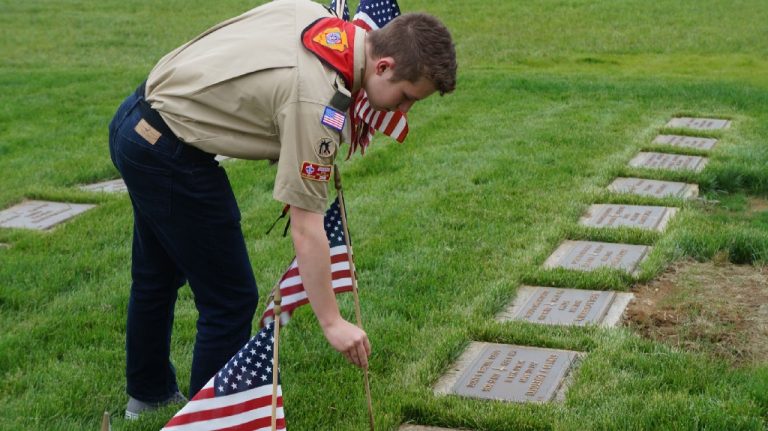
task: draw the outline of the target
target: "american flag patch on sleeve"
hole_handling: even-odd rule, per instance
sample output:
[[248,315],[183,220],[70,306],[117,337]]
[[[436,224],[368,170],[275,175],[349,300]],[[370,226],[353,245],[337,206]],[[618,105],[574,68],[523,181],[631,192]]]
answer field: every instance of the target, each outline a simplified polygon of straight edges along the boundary
[[340,132],[342,131],[346,120],[345,114],[329,106],[326,106],[321,121],[323,125],[330,127]]

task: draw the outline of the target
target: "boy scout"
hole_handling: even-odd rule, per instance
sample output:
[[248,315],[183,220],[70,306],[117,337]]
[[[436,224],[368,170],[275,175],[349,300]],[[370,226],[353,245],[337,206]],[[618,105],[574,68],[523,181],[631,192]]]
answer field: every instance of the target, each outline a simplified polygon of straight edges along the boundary
[[341,317],[330,284],[329,251],[323,225],[329,177],[340,144],[354,139],[350,130],[357,128],[348,114],[353,95],[364,88],[374,109],[408,111],[414,103],[435,93],[446,94],[455,88],[456,59],[449,31],[435,18],[422,14],[406,14],[369,33],[335,17],[323,6],[306,0],[277,0],[219,24],[162,58],[136,92],[122,103],[110,125],[110,153],[129,190],[134,212],[132,279],[127,322],[127,391],[130,396],[126,416],[135,419],[141,411],[184,399],[178,390],[174,368],[169,359],[171,331],[178,288],[188,281],[199,313],[189,392],[193,396],[249,339],[258,294],[240,224],[240,213],[225,172],[213,158],[217,154],[245,159],[278,161],[273,198],[290,206],[291,234],[303,281],[313,310],[329,343],[355,365],[366,368],[371,349],[366,333]]

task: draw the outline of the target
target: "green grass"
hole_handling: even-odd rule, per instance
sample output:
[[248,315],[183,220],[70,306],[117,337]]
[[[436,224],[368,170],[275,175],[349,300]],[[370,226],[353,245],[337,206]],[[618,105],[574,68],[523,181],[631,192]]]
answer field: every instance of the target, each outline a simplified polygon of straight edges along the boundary
[[[379,138],[365,157],[341,162],[360,279],[363,318],[374,347],[370,376],[378,429],[395,429],[404,422],[488,430],[531,429],[764,429],[768,420],[768,367],[763,363],[734,370],[721,361],[643,340],[626,329],[542,327],[524,323],[496,323],[490,318],[512,300],[520,283],[538,283],[594,289],[628,290],[635,281],[621,272],[606,270],[589,274],[540,268],[545,259],[563,239],[588,239],[654,245],[652,256],[643,264],[640,280],[651,280],[670,262],[688,255],[703,261],[725,250],[733,261],[765,264],[768,260],[768,218],[744,212],[746,195],[768,196],[768,80],[766,76],[768,4],[759,0],[732,2],[621,1],[459,2],[402,0],[404,11],[428,10],[444,19],[455,35],[461,67],[456,94],[421,102],[412,110],[410,138],[401,146]],[[1,229],[0,272],[0,430],[97,430],[103,410],[112,412],[114,430],[157,430],[175,411],[171,407],[132,424],[119,419],[125,404],[123,336],[129,283],[131,212],[127,197],[80,192],[75,185],[118,176],[108,157],[106,127],[115,108],[162,55],[214,23],[252,7],[241,1],[208,2],[0,1],[0,91],[0,209],[30,197],[96,203],[99,207],[47,233]],[[431,386],[472,340],[570,349],[587,352],[563,404],[539,405],[497,403],[432,395]],[[281,357],[288,424],[294,430],[359,430],[368,427],[361,375],[327,345],[308,308],[301,310],[282,334]],[[263,298],[293,254],[288,240],[263,234],[282,206],[270,198],[275,169],[262,162],[239,162],[226,165],[242,210],[244,230]],[[721,139],[704,173],[668,173],[628,168],[626,163],[638,150],[657,149],[650,142],[673,115],[709,115],[734,119],[732,129],[708,134]],[[579,227],[576,221],[590,203],[665,204],[683,209],[662,236],[630,229],[607,231]],[[604,188],[619,174],[700,183],[706,201],[657,200],[608,193]],[[173,350],[182,389],[187,388],[196,314],[189,289],[184,287],[177,305]],[[344,314],[353,315],[350,295],[339,297]]]

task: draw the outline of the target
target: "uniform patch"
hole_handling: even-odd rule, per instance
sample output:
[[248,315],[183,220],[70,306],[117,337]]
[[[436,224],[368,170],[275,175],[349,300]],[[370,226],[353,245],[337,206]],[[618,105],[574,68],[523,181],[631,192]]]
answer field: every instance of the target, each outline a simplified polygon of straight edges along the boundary
[[302,165],[300,174],[302,178],[323,182],[328,182],[331,176],[333,167],[330,165],[325,165],[304,161]]
[[321,121],[323,125],[330,127],[340,132],[342,131],[346,120],[345,114],[329,106],[326,106]]
[[331,49],[342,52],[349,48],[347,33],[338,27],[330,27],[332,28],[325,29],[314,37],[313,41]]
[[328,158],[333,156],[336,150],[336,142],[330,138],[325,137],[320,139],[318,143],[315,146],[315,151],[318,156],[322,158]]
[[161,133],[154,128],[146,121],[142,118],[136,125],[134,128],[135,131],[151,145],[155,145],[156,143],[162,135]]

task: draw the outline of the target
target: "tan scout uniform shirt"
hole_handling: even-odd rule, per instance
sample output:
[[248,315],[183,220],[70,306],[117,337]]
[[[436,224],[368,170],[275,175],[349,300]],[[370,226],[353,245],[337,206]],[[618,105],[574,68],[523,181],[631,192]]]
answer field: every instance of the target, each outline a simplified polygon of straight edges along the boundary
[[[322,114],[339,85],[345,85],[337,73],[321,63],[319,59],[301,44],[301,32],[319,18],[333,15],[322,5],[305,0],[276,0],[215,26],[162,58],[149,75],[146,87],[146,99],[181,140],[206,152],[239,158],[261,160],[279,160],[273,195],[279,201],[317,213],[324,213],[327,202],[327,182],[303,178],[300,170],[305,162],[321,165],[332,165],[341,137],[337,131],[321,123]],[[361,83],[365,57],[365,31],[357,31],[354,46],[355,88],[348,90],[356,92]],[[349,118],[344,127],[344,141],[349,142]]]

